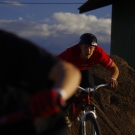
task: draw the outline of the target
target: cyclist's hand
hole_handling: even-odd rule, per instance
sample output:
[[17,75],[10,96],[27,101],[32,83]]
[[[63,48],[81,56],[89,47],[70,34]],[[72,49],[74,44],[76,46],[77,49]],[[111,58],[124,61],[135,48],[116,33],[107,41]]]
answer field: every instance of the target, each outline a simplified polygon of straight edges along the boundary
[[113,78],[110,78],[108,82],[108,85],[113,88],[116,88],[118,84],[117,80]]
[[29,112],[31,116],[36,117],[49,117],[60,112],[61,112],[62,105],[66,104],[65,103],[65,102],[58,93],[54,90],[51,90],[47,91],[42,91],[32,96],[29,103]]

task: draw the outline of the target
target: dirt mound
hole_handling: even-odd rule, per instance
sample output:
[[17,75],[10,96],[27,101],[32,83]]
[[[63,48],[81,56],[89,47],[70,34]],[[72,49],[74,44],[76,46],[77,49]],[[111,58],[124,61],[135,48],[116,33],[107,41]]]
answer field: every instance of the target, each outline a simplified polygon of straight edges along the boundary
[[[92,103],[95,105],[97,113],[98,119],[99,124],[101,128],[102,135],[135,135],[135,70],[129,66],[127,62],[119,57],[114,55],[111,56],[111,57],[119,67],[120,73],[118,80],[119,83],[117,88],[115,89],[110,88],[106,87],[105,88],[101,88],[96,92],[94,97],[92,99]],[[97,65],[93,68],[93,72],[95,83],[96,84],[98,84],[105,83],[109,76],[109,71],[108,71],[99,65]],[[72,127],[69,130],[69,135],[78,135],[79,131],[78,126],[79,128],[78,122],[74,122]]]

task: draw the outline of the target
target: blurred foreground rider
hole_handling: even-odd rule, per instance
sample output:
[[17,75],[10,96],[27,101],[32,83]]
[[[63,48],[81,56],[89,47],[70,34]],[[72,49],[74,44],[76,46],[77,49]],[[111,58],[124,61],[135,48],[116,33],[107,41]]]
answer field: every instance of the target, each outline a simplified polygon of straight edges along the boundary
[[66,135],[67,133],[63,116],[62,111],[63,106],[65,105],[65,101],[69,99],[73,95],[76,90],[76,86],[80,84],[81,75],[78,69],[77,69],[72,65],[67,62],[61,61],[55,57],[33,43],[27,40],[23,39],[19,37],[14,34],[1,30],[0,31],[0,135],[10,135],[8,134],[17,135]]

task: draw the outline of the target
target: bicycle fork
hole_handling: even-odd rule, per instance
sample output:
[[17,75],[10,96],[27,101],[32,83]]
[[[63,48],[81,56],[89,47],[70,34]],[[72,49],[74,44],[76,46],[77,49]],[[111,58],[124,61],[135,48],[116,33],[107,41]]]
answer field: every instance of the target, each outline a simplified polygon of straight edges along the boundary
[[[95,111],[95,107],[93,111],[86,111],[86,113],[84,109],[82,112],[81,123],[82,128],[81,126],[82,132],[81,130],[82,134],[82,135],[86,135],[86,117],[89,113],[93,115],[95,118],[96,120],[97,117]],[[92,126],[92,133],[93,131],[92,135],[96,135],[96,133],[95,133],[93,125]]]

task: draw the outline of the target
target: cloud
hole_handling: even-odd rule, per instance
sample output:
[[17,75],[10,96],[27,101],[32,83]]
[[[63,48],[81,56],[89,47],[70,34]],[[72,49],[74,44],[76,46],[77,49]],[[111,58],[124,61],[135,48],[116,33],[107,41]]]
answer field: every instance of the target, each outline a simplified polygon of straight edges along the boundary
[[0,3],[5,4],[7,4],[16,6],[20,6],[24,5],[20,3],[15,1],[5,1]]
[[19,20],[23,20],[23,18],[21,17],[19,17]]
[[23,37],[31,37],[35,36],[44,37],[48,36],[50,32],[49,31],[49,26],[46,24],[41,24],[43,25],[34,22],[30,22],[24,21],[20,16],[18,20],[0,20],[0,28],[3,29],[14,32],[15,33]]
[[[111,19],[101,18],[97,18],[96,16],[92,15],[78,14],[68,13],[64,13],[60,12],[58,13],[54,13],[53,15],[54,23],[52,24],[46,23],[40,24],[36,22],[28,22],[24,20],[20,17],[19,20],[0,20],[0,27],[4,29],[7,29],[11,31],[14,31],[20,35],[24,37],[27,36],[27,37],[38,36],[46,38],[50,36],[57,37],[65,35],[70,35],[74,34],[79,36],[84,33],[87,32],[89,32],[95,34],[100,42],[105,43],[110,41],[111,27]],[[47,19],[45,20],[50,20],[48,19]]]
[[111,19],[101,18],[97,18],[96,16],[92,15],[88,15],[88,16],[84,14],[81,15],[69,13],[55,13],[53,16],[59,24],[55,26],[55,28],[56,30],[61,32],[61,31],[65,34],[75,34],[80,35],[86,32],[89,32],[94,34],[99,37],[98,38],[100,42],[108,42],[110,41],[111,27]]
[[[57,44],[56,43],[60,44],[61,42],[64,43],[68,38],[68,40],[66,41],[71,42],[71,38],[74,34],[74,38],[77,37],[77,41],[79,39],[80,35],[86,32],[89,32],[94,34],[97,38],[99,43],[108,43],[110,42],[111,26],[111,19],[107,18],[97,18],[97,17],[93,15],[78,14],[68,13],[64,13],[60,12],[58,13],[54,13],[50,21],[50,18],[45,18],[46,22],[44,22],[41,24],[37,22],[30,22],[26,21],[21,17],[20,16],[18,20],[0,20],[0,28],[3,29],[13,32],[19,35],[20,36],[25,37],[29,39],[42,39],[47,41],[47,39],[50,40],[55,41],[51,43],[53,44]],[[49,23],[49,22],[53,22],[54,23]],[[51,39],[55,38],[54,39],[54,40]]]

